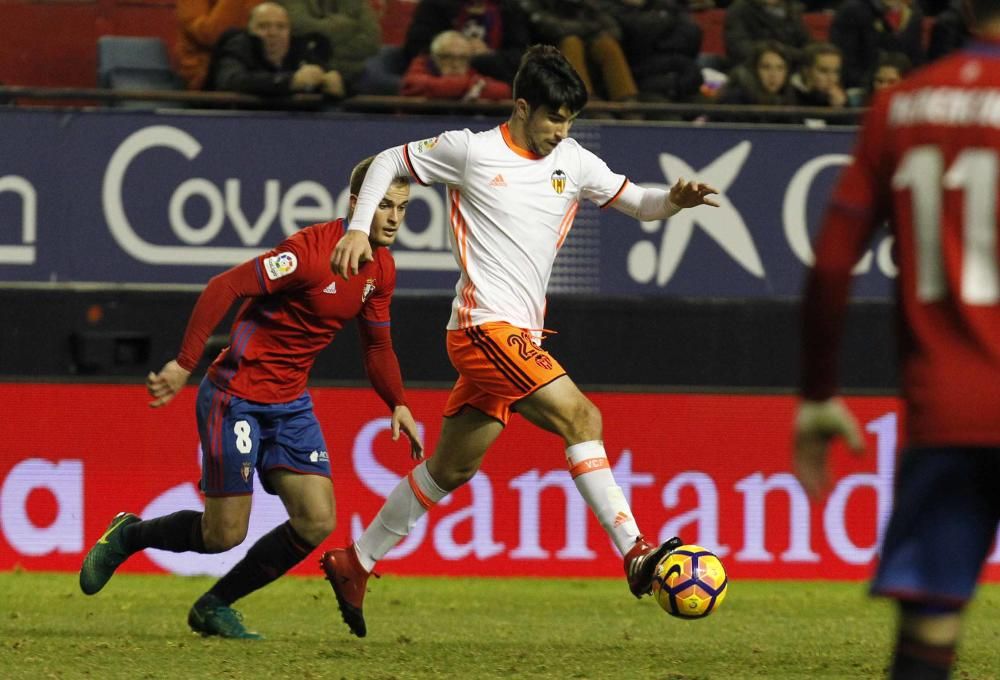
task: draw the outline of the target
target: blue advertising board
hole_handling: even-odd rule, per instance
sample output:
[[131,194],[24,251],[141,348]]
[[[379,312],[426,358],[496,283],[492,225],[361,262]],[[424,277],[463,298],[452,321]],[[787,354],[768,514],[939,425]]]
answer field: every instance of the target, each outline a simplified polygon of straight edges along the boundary
[[[270,247],[303,226],[347,214],[349,171],[358,160],[389,146],[429,137],[451,128],[486,129],[500,121],[383,117],[338,118],[321,116],[216,113],[204,114],[98,111],[0,110],[0,282],[97,282],[168,285],[205,283],[209,277]],[[722,207],[684,211],[666,222],[643,223],[612,209],[582,208],[563,248],[552,277],[550,292],[607,295],[647,294],[713,298],[797,296],[811,256],[810,242],[840,167],[847,161],[854,135],[852,130],[622,125],[582,121],[572,134],[636,184],[666,187],[680,177],[701,179],[719,188]],[[401,293],[453,291],[458,269],[449,250],[445,188],[414,185],[410,210],[395,247]],[[858,265],[855,295],[885,298],[894,272],[889,238],[882,236]]]

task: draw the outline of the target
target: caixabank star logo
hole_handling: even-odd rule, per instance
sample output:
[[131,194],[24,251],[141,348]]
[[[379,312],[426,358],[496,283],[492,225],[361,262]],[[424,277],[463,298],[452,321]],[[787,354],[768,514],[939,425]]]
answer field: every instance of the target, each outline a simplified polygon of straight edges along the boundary
[[659,247],[651,240],[644,239],[635,243],[628,254],[627,264],[628,272],[632,279],[640,283],[655,283],[661,287],[670,281],[682,259],[695,228],[699,227],[745,270],[759,278],[764,278],[765,270],[749,230],[740,213],[725,194],[740,172],[751,150],[751,142],[742,142],[700,169],[694,169],[684,160],[667,153],[660,154],[659,163],[668,184],[662,187],[668,190],[680,177],[695,178],[716,188],[720,194],[712,197],[720,204],[718,208],[681,211],[667,221],[642,222],[643,231],[654,236],[662,230]]
[[[628,247],[625,257],[625,269],[631,282],[663,289],[682,278],[678,273],[683,262],[692,258],[691,251],[703,246],[692,246],[698,233],[708,237],[740,271],[762,282],[762,290],[791,292],[790,286],[798,286],[798,276],[790,284],[788,272],[801,266],[812,267],[814,255],[811,239],[818,226],[815,214],[810,225],[809,206],[827,201],[823,189],[834,175],[819,179],[821,174],[837,171],[851,160],[845,153],[820,153],[785,170],[788,180],[778,178],[775,194],[762,197],[759,191],[751,191],[754,203],[747,202],[747,183],[760,183],[755,173],[767,148],[756,157],[757,166],[750,164],[754,143],[750,140],[744,140],[724,150],[706,165],[697,169],[683,159],[669,153],[659,153],[658,163],[666,183],[642,183],[646,187],[668,190],[681,178],[701,181],[719,190],[712,197],[720,206],[685,209],[665,220],[639,221],[642,236]],[[861,257],[853,271],[858,276],[873,271],[890,280],[898,274],[892,253],[893,237],[884,233],[875,239],[870,250]],[[684,279],[690,279],[692,263],[688,262]]]

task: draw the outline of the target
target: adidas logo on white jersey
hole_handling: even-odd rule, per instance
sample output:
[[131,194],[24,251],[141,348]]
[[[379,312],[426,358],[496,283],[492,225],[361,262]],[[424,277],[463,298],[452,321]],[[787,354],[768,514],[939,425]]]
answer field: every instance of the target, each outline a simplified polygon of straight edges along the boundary
[[495,187],[506,187],[507,185],[502,175],[503,174],[497,174],[491,181],[488,186]]
[[337,290],[336,289],[336,281],[332,281],[328,286],[326,286],[322,292],[326,294],[336,294]]

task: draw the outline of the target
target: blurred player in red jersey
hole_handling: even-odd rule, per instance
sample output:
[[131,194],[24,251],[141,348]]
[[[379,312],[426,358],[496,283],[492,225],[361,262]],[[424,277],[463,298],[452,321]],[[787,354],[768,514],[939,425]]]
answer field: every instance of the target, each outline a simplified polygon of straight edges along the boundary
[[939,679],[949,677],[959,634],[961,611],[971,597],[1000,521],[1000,281],[997,200],[1000,177],[1000,1],[970,0],[980,41],[919,71],[898,86],[878,92],[861,131],[854,158],[835,189],[816,248],[816,264],[809,277],[803,302],[803,385],[795,428],[795,467],[799,480],[816,497],[828,487],[827,450],[830,439],[842,435],[853,450],[862,451],[859,426],[836,396],[836,360],[852,270],[877,227],[887,219],[895,239],[899,270],[897,297],[902,393],[907,411],[905,441],[896,474],[894,503],[871,592],[899,600],[900,622],[891,673],[893,679]]
[[587,101],[587,87],[555,46],[534,46],[526,52],[514,82],[514,108],[508,121],[486,132],[453,131],[381,152],[376,158],[360,192],[354,218],[331,258],[334,270],[346,277],[370,258],[365,231],[368,214],[392,177],[405,173],[422,183],[440,182],[448,185],[452,251],[461,270],[447,335],[448,356],[460,375],[446,404],[441,435],[432,458],[414,468],[390,494],[381,510],[352,546],[326,552],[320,562],[333,587],[344,620],[356,636],[367,634],[362,608],[367,579],[376,562],[398,543],[428,509],[473,477],[492,443],[500,436],[513,411],[564,440],[567,466],[579,491],[623,557],[629,590],[638,598],[650,593],[656,563],[681,541],[676,537],[662,543],[641,534],[624,491],[616,484],[604,446],[601,413],[570,378],[556,359],[541,347],[546,289],[554,262],[583,199],[643,220],[665,220],[684,208],[717,204],[708,196],[717,192],[709,185],[679,179],[670,190],[636,186],[570,137],[569,130]]
[[[396,280],[394,259],[387,249],[394,241],[408,205],[409,179],[399,176],[393,180],[371,216],[370,244],[375,255],[350,282],[339,281],[330,270],[330,255],[347,224],[341,219],[304,228],[275,248],[210,280],[194,307],[178,357],[146,378],[153,408],[167,404],[183,388],[202,355],[207,338],[236,300],[244,300],[232,327],[230,344],[215,360],[198,390],[197,417],[203,455],[201,488],[206,497],[204,513],[188,510],[144,521],[132,513],[120,513],[84,559],[79,582],[86,595],[98,592],[130,554],[150,547],[175,552],[219,553],[230,549],[246,539],[255,469],[266,491],[279,495],[291,519],[260,538],[240,561],[194,604],[187,619],[192,629],[205,635],[250,639],[262,637],[246,628],[230,604],[267,584],[296,565],[327,537],[335,525],[334,502],[327,448],[305,385],[317,354],[325,348],[348,320],[358,318],[366,370],[373,386],[392,411],[392,439],[407,435],[414,460],[423,457],[423,445],[405,398],[399,366],[391,341],[389,308]],[[371,157],[355,166],[350,181],[352,214],[358,192],[371,163]]]

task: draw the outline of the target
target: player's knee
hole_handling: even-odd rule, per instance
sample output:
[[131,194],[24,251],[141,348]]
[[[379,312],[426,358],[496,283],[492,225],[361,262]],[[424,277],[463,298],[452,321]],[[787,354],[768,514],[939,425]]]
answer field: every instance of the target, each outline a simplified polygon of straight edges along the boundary
[[568,438],[577,441],[601,440],[603,424],[601,412],[589,399],[584,398],[575,403],[572,410],[570,420],[570,430]]
[[601,412],[598,407],[588,400],[584,416],[587,426],[588,427],[594,430],[596,436],[602,436],[603,428],[603,421]]
[[246,533],[230,532],[222,531],[224,532],[213,533],[209,532],[204,537],[204,542],[206,549],[209,553],[217,553],[227,551],[241,544],[245,538]]
[[298,518],[292,521],[292,525],[295,530],[304,540],[312,545],[318,545],[325,541],[333,531],[336,523],[334,517],[330,514],[317,514],[306,517]]
[[478,465],[464,465],[460,466],[454,466],[448,469],[441,471],[434,475],[434,479],[441,489],[450,492],[463,485],[474,477],[478,469]]
[[203,537],[206,550],[211,553],[223,552],[231,549],[239,545],[245,540],[247,533],[247,526],[228,526],[226,527],[207,527],[204,531]]

